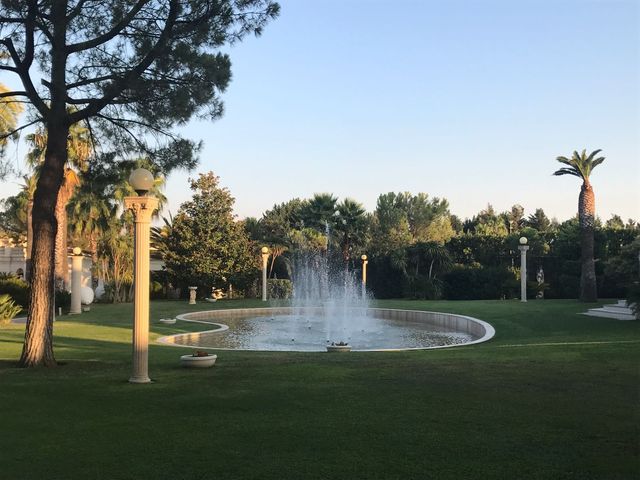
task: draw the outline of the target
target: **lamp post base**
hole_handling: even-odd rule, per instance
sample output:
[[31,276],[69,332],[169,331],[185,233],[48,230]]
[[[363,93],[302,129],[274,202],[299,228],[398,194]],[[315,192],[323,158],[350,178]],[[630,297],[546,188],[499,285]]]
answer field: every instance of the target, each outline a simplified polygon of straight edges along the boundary
[[127,381],[130,383],[137,384],[150,383],[152,382],[150,378],[148,377],[132,377]]

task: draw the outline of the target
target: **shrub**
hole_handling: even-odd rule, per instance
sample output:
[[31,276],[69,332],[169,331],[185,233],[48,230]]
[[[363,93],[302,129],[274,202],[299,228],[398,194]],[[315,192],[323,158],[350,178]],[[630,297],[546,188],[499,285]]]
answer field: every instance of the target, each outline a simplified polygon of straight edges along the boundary
[[483,267],[476,264],[471,266],[457,265],[448,273],[444,276],[445,294],[445,298],[454,300],[491,299],[513,298],[517,296],[519,291],[514,290],[519,283],[516,281],[514,272],[505,267]]
[[367,283],[367,289],[373,293],[374,297],[378,299],[393,298],[401,298],[405,289],[406,275],[399,269],[393,266],[389,256],[384,256],[380,257],[372,257],[369,261],[369,265]]
[[25,310],[28,308],[29,298],[29,286],[27,282],[21,279],[11,275],[0,277],[0,295],[5,294],[9,295],[13,300]]
[[153,299],[162,299],[166,298],[166,295],[163,286],[160,282],[156,281],[151,281],[150,284],[150,298]]
[[291,281],[287,279],[269,279],[267,282],[268,298],[275,299],[290,299],[292,295],[293,291],[293,285]]
[[[4,278],[0,278],[0,295],[9,295],[13,301],[23,309],[27,311],[29,304],[29,298],[30,288],[28,282],[13,276],[5,276]],[[70,307],[70,293],[62,290],[56,290],[55,295],[55,305],[56,309],[59,307],[66,309]]]
[[133,301],[133,283],[123,282],[122,281],[117,289],[114,281],[104,282],[104,293],[101,299],[106,303],[125,303]]
[[55,302],[56,312],[58,308],[69,309],[71,302],[71,293],[65,290],[56,290],[55,295]]
[[443,282],[439,279],[418,275],[420,276],[409,278],[404,289],[403,296],[406,297],[416,299],[421,299],[436,300],[442,298],[443,286]]
[[0,325],[5,325],[9,323],[22,309],[19,305],[17,305],[9,295],[5,294],[0,295]]
[[578,298],[580,290],[580,275],[560,274],[557,282],[555,286],[554,293],[555,295],[551,298]]

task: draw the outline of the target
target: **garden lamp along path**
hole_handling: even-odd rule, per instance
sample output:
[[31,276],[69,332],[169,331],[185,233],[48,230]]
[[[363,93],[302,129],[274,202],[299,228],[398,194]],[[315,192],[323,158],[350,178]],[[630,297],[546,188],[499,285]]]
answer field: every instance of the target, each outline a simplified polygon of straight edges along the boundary
[[524,236],[519,239],[520,246],[519,244],[518,248],[521,253],[521,266],[520,270],[521,282],[521,302],[527,302],[527,272],[526,257],[526,253],[529,248],[528,244],[528,239]]
[[262,266],[262,301],[267,301],[267,267],[269,255],[270,255],[270,251],[268,247],[265,246],[261,248]]
[[150,223],[152,215],[158,206],[158,198],[146,195],[153,185],[154,181],[153,175],[148,170],[140,168],[133,171],[129,178],[129,182],[139,196],[124,198],[125,208],[133,212],[135,225],[134,284],[133,354],[133,364],[132,375],[129,379],[129,383],[151,383],[148,373],[149,314],[150,250]]

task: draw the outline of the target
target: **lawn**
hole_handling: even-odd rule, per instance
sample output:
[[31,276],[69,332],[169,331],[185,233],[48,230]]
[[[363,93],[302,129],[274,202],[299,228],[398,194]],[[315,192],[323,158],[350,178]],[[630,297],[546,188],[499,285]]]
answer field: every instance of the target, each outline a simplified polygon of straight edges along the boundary
[[[150,374],[155,383],[144,385],[127,384],[131,363],[131,305],[98,305],[79,317],[61,317],[55,324],[55,349],[60,368],[27,370],[14,368],[14,360],[19,356],[24,326],[0,328],[0,479],[415,479],[640,479],[640,322],[625,322],[578,315],[586,306],[573,301],[481,301],[459,302],[378,301],[380,307],[456,312],[489,321],[497,330],[496,338],[482,345],[429,351],[335,354],[220,351],[217,366],[207,370],[185,370],[178,366],[178,356],[191,350],[153,344],[150,351]],[[154,320],[179,313],[210,308],[262,306],[258,301],[222,301],[215,305],[157,301],[152,303],[152,339],[170,333],[207,328],[196,324],[159,325]]]

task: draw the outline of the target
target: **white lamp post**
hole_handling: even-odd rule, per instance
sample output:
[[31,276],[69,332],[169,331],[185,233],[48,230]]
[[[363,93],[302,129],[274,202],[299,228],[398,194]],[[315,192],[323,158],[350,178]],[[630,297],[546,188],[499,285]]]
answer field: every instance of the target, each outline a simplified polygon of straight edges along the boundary
[[129,182],[139,196],[124,198],[125,208],[133,212],[135,225],[134,286],[134,314],[133,337],[133,371],[129,383],[147,383],[151,381],[148,375],[149,308],[149,296],[150,262],[149,254],[150,246],[150,226],[151,216],[158,206],[158,198],[146,196],[154,182],[153,175],[147,170],[140,168],[130,173]]
[[82,297],[81,293],[82,287],[82,267],[83,257],[81,248],[76,247],[73,249],[72,262],[71,285],[71,297],[70,314],[78,314],[82,313],[82,304],[81,306]]
[[521,280],[521,302],[527,302],[527,278],[526,257],[526,253],[529,248],[528,244],[527,246],[528,241],[526,237],[521,237],[519,240],[520,245],[518,247],[521,253],[521,266],[520,270]]
[[361,256],[362,264],[362,297],[365,298],[366,296],[366,289],[367,269],[368,259],[367,255],[363,255]]
[[267,301],[267,268],[268,260],[270,252],[268,247],[265,246],[261,248],[262,266],[262,301]]

